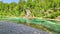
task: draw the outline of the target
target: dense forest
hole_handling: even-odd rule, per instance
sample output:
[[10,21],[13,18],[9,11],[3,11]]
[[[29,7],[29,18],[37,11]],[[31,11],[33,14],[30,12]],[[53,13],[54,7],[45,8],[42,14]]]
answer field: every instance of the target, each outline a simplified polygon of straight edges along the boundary
[[45,17],[50,18],[55,18],[60,15],[60,0],[26,0],[28,1],[23,0],[19,0],[19,2],[18,3],[14,2],[8,3],[2,3],[4,2],[0,1],[0,16],[7,16],[18,17],[22,17],[26,15],[26,9],[29,9],[31,13],[30,15],[33,17],[43,17],[47,18]]

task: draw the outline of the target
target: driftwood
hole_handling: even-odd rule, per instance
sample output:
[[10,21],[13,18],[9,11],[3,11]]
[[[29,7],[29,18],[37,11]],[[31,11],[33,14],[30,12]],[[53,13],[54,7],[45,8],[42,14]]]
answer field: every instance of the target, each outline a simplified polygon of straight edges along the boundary
[[26,15],[25,16],[26,18],[31,17],[31,13],[29,8],[27,8],[26,11]]

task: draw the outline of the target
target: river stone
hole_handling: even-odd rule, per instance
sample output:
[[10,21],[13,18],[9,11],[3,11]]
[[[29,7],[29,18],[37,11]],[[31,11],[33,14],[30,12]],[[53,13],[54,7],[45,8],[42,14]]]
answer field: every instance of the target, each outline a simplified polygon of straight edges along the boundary
[[8,22],[4,21],[6,22],[0,21],[0,34],[49,34],[49,33],[44,31],[33,28],[22,24],[17,24],[12,22]]

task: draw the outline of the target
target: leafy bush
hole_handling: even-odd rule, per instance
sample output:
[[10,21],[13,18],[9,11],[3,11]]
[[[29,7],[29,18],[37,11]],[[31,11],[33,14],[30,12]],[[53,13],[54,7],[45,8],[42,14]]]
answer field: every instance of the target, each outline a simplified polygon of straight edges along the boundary
[[[0,15],[7,16],[14,16],[18,17],[26,15],[26,11],[25,13],[27,7],[29,7],[30,11],[32,16],[39,17],[44,17],[46,15],[44,13],[48,10],[52,8],[54,9],[51,10],[55,10],[55,8],[58,8],[60,7],[59,5],[60,1],[60,0],[37,0],[39,1],[35,0],[33,1],[31,0],[25,1],[19,0],[19,2],[17,3],[14,2],[10,3],[6,3],[0,2]],[[54,11],[51,15],[51,16],[48,17],[50,18],[54,18],[60,14],[60,12],[58,15],[56,11],[54,14]],[[1,6],[1,4],[2,4],[2,5]],[[60,9],[57,9],[58,10]],[[45,12],[45,10],[46,10],[46,11]]]

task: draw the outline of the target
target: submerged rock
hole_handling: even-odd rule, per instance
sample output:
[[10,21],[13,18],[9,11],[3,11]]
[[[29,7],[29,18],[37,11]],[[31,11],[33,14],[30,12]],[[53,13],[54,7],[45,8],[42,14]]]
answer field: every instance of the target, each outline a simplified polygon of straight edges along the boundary
[[0,34],[48,34],[50,33],[40,30],[27,26],[26,26],[22,24],[18,24],[10,22],[5,22],[7,21],[4,22],[0,21]]

